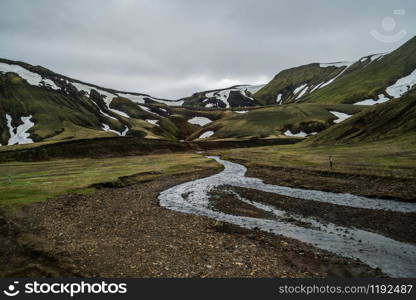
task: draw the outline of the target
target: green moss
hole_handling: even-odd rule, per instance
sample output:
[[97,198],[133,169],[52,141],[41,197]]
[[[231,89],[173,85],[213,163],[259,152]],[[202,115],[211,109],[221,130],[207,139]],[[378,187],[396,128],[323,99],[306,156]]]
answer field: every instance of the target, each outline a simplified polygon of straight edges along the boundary
[[[132,175],[137,173],[156,172],[162,175],[170,175],[209,169],[219,167],[216,163],[199,155],[191,154],[166,154],[164,155],[157,155],[100,159],[74,159],[37,162],[22,162],[2,163],[0,167],[0,205],[6,205],[25,204],[43,200],[67,192],[86,193],[95,192],[90,186],[94,184],[118,180],[119,177]],[[140,182],[140,176],[136,179]]]

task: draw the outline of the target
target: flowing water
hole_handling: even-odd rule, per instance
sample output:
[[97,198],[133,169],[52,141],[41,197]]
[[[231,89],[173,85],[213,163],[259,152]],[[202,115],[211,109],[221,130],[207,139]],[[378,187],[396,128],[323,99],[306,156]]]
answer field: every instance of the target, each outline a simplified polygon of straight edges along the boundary
[[345,257],[356,258],[374,268],[378,267],[385,273],[393,277],[416,277],[416,246],[411,244],[397,241],[378,234],[354,228],[348,228],[329,223],[324,224],[314,219],[291,214],[290,216],[300,221],[312,224],[309,228],[278,220],[288,212],[244,198],[232,191],[228,191],[236,196],[242,201],[275,215],[277,219],[266,219],[232,215],[210,209],[208,193],[216,187],[225,185],[252,189],[312,201],[323,202],[352,207],[403,212],[416,212],[416,204],[403,202],[369,198],[348,194],[343,194],[304,189],[300,189],[268,184],[257,178],[244,177],[247,170],[243,165],[223,160],[215,156],[208,156],[224,166],[224,170],[216,175],[180,184],[170,188],[160,193],[159,198],[160,204],[169,209],[185,213],[195,214],[238,225],[250,229],[257,228],[261,230],[293,238]]

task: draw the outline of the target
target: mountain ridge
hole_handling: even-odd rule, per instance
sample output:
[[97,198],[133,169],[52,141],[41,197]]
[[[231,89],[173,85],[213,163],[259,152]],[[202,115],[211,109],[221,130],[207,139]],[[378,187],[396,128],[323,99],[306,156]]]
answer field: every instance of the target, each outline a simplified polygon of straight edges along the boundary
[[133,136],[154,139],[178,140],[292,137],[305,137],[319,132],[370,106],[404,96],[416,82],[416,58],[412,54],[416,48],[416,38],[413,38],[391,53],[367,55],[355,62],[313,63],[280,71],[267,85],[237,85],[227,88],[209,90],[195,93],[191,96],[175,100],[156,98],[144,93],[120,91],[88,83],[59,74],[41,66],[34,66],[24,62],[0,59],[0,144],[9,145],[35,142],[113,136]]

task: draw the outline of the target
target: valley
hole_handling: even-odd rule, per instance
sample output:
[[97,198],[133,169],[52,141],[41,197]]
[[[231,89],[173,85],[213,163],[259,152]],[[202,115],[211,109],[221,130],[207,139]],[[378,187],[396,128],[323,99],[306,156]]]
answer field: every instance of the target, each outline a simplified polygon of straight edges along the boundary
[[198,92],[180,99],[163,99],[136,92],[120,91],[73,79],[40,66],[0,58],[0,277],[411,277],[415,277],[416,237],[413,229],[416,225],[416,61],[415,56],[416,38],[412,38],[398,49],[388,53],[368,55],[352,62],[314,63],[283,70],[264,85],[241,85]]

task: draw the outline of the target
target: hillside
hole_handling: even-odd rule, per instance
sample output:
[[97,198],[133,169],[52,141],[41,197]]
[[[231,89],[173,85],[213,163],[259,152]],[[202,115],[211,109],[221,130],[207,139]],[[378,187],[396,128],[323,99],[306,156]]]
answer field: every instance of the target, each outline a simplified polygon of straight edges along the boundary
[[288,105],[237,111],[227,114],[222,118],[205,126],[201,129],[190,136],[190,139],[196,138],[204,132],[209,133],[211,138],[216,139],[255,138],[298,137],[303,138],[310,135],[314,135],[328,127],[362,110],[365,106],[345,105],[337,105],[315,104],[302,103]]
[[325,130],[318,136],[312,138],[307,142],[313,145],[324,144],[345,144],[361,142],[370,142],[384,140],[389,140],[412,139],[416,142],[416,91],[414,89],[405,96],[399,99],[395,99],[388,102],[376,105],[366,109],[343,122]]
[[[192,111],[188,113],[179,108],[181,101],[170,101],[151,97],[143,94],[122,92],[85,83],[53,72],[40,66],[34,66],[24,63],[1,59],[0,64],[0,145],[22,144],[43,141],[52,141],[100,137],[123,136],[131,136],[173,140],[184,139],[200,127],[200,124],[188,120],[194,117],[212,115],[213,120],[222,114],[215,113]],[[174,109],[177,104],[178,110]]]
[[416,83],[416,58],[414,54],[416,50],[416,36],[395,51],[385,54],[377,54],[366,56],[354,62],[345,62],[330,64],[312,64],[282,71],[270,82],[263,88],[254,94],[254,98],[263,104],[299,102],[318,103],[334,103],[359,104],[363,102],[367,104],[381,103],[393,98],[397,98],[404,94],[410,87]]
[[[304,137],[308,134],[315,134],[333,124],[338,117],[328,111],[332,109],[341,113],[354,114],[362,109],[346,105],[338,107],[327,105],[307,105],[283,106],[260,109],[252,94],[262,86],[239,86],[226,89],[203,92],[192,98],[175,101],[158,99],[144,94],[122,92],[82,82],[53,72],[42,67],[2,59],[0,63],[0,145],[29,144],[35,142],[49,143],[65,140],[123,136],[176,141],[182,140],[221,139],[292,137]],[[202,99],[199,103],[195,98]]]
[[316,134],[371,105],[402,97],[416,82],[416,38],[413,38],[398,49],[388,54],[369,55],[355,62],[314,63],[282,71],[267,84],[254,86],[244,85],[195,93],[191,96],[177,100],[166,100],[139,93],[120,91],[87,83],[59,74],[40,66],[35,66],[22,62],[0,59],[0,145],[12,145],[39,142],[53,142],[65,140],[125,136],[174,141],[265,138],[305,137]]
[[340,75],[350,63],[346,62],[338,62],[340,63],[326,64],[322,64],[314,63],[281,71],[266,85],[254,94],[255,99],[259,102],[265,105],[290,103],[298,101],[301,97],[310,93],[329,84],[332,79]]

